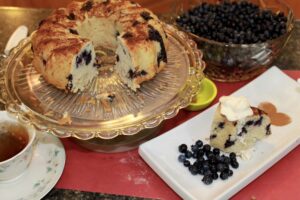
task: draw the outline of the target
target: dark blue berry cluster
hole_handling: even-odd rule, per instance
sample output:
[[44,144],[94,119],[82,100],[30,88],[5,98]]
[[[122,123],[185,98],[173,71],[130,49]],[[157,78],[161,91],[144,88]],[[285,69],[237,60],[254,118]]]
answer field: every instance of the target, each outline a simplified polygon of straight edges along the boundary
[[279,37],[287,32],[287,18],[283,12],[274,13],[270,10],[262,9],[257,5],[247,1],[224,1],[218,4],[213,4],[203,3],[178,17],[176,21],[178,25],[187,31],[199,36],[209,39],[221,42],[237,44],[248,44],[262,42]]
[[91,52],[91,51],[84,50],[81,54],[82,55],[78,55],[76,58],[76,68],[78,68],[80,64],[84,61],[86,66],[87,65],[91,62],[92,57]]
[[189,148],[186,144],[179,145],[178,149],[180,153],[178,157],[179,162],[183,163],[184,166],[188,168],[191,174],[196,175],[198,174],[203,175],[202,181],[208,185],[219,178],[225,180],[232,176],[233,172],[231,168],[235,169],[239,167],[239,164],[236,158],[236,153],[230,153],[228,157],[224,154],[221,154],[220,149],[216,148],[212,148],[209,144],[205,144],[200,140],[199,140]]

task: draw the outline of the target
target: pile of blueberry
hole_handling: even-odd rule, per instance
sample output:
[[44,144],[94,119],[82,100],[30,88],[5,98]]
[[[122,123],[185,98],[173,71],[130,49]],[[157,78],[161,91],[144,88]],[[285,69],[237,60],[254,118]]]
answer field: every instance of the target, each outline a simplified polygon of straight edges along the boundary
[[262,9],[257,5],[247,1],[223,1],[218,4],[213,4],[203,3],[178,17],[176,21],[178,25],[187,31],[199,36],[209,39],[221,42],[237,44],[250,44],[260,42],[264,42],[268,40],[277,38],[287,32],[287,18],[283,12],[274,13],[270,10]]
[[209,144],[203,144],[202,140],[197,140],[195,144],[191,145],[190,150],[186,144],[182,144],[178,147],[180,154],[178,158],[179,162],[183,163],[184,166],[188,168],[191,174],[196,175],[198,174],[203,175],[202,181],[207,185],[212,184],[213,180],[217,180],[219,177],[223,180],[227,179],[234,174],[231,168],[235,169],[239,167],[239,164],[236,158],[236,153],[230,153],[229,156],[223,155],[221,154],[220,149],[216,148],[212,148]]

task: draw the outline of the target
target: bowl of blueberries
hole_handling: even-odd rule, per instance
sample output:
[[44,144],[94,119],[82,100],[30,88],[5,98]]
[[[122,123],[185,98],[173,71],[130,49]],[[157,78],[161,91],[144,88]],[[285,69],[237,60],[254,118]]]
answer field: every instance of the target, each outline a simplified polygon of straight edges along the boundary
[[176,8],[176,16],[173,20],[177,27],[189,34],[203,52],[205,61],[207,65],[205,72],[206,76],[214,80],[225,82],[233,82],[250,79],[260,74],[272,65],[273,60],[278,56],[290,37],[292,31],[294,26],[294,16],[292,11],[283,1],[277,0],[208,0],[204,1],[200,0],[188,0],[184,1],[178,1]]

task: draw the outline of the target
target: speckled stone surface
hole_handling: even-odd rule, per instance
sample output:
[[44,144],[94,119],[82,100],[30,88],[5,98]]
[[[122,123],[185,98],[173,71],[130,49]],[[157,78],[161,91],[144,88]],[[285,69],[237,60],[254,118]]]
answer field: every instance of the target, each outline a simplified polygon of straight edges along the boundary
[[289,41],[285,47],[282,51],[280,56],[275,60],[274,65],[276,65],[281,69],[291,69],[300,70],[300,20],[299,20],[295,22],[295,27]]
[[[34,29],[35,30],[41,20],[47,16],[52,11],[48,9],[39,9],[17,8],[12,8],[2,7],[0,10],[0,51],[3,52],[7,41],[9,37],[13,32],[19,25],[26,25],[29,29],[30,34]],[[281,55],[275,60],[274,65],[276,65],[282,69],[300,70],[300,21],[296,21],[294,31],[286,47],[282,51]],[[85,192],[78,191],[57,189],[53,189],[42,199],[45,200],[97,200],[109,200],[113,199],[122,200],[139,200],[144,198],[142,198],[114,195]],[[0,103],[0,108],[1,110],[5,107]]]
[[132,197],[117,195],[103,194],[88,192],[77,191],[71,190],[58,189],[54,189],[46,195],[42,200],[116,200],[149,200],[145,198]]

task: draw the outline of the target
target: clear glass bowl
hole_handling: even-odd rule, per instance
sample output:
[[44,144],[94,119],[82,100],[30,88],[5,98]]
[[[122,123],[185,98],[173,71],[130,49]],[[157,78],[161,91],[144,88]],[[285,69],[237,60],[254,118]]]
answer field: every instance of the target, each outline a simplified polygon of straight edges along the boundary
[[[203,72],[205,65],[202,59],[202,54],[193,40],[189,39],[187,35],[170,25],[165,24],[165,29],[168,36],[169,45],[167,49],[168,59],[168,63],[164,70],[159,73],[153,80],[143,83],[141,88],[136,92],[134,92],[121,82],[115,72],[109,68],[100,72],[101,76],[94,80],[87,91],[75,94],[68,94],[46,83],[40,74],[36,71],[32,65],[32,56],[30,37],[23,41],[19,45],[9,56],[5,61],[0,82],[1,94],[2,98],[6,103],[6,109],[25,122],[33,124],[38,130],[47,131],[59,137],[73,137],[82,140],[88,140],[96,138],[111,140],[119,136],[131,136],[141,132],[143,129],[152,129],[158,127],[162,121],[175,117],[180,109],[186,107],[199,89],[202,80],[204,76]],[[137,137],[126,138],[126,145],[130,145],[130,140],[138,141]],[[125,145],[123,141],[118,140],[118,143],[114,146]],[[112,100],[107,96],[112,94],[116,97]],[[146,138],[142,134],[140,138]]]
[[[287,32],[283,35],[277,38],[262,43],[248,44],[232,44],[219,42],[204,38],[191,33],[189,34],[193,40],[197,43],[198,47],[202,50],[204,55],[203,58],[207,65],[205,73],[208,77],[214,80],[226,82],[232,82],[250,79],[260,74],[272,65],[274,59],[278,56],[290,37],[292,31],[294,26],[294,16],[292,10],[280,0],[250,0],[248,1],[267,9],[269,9],[275,12],[284,12],[288,19],[287,24]],[[176,17],[194,7],[204,2],[215,4],[221,1],[216,0],[207,0],[203,1],[199,0],[185,0],[177,2],[175,10],[176,16],[171,17],[172,23],[176,24]]]

